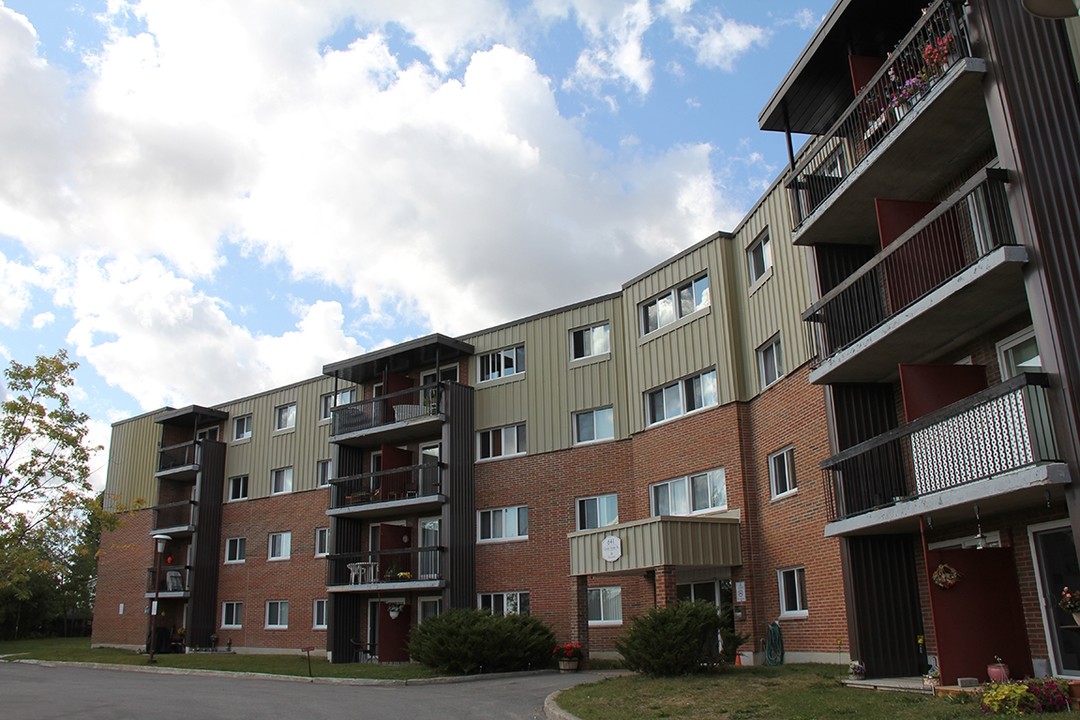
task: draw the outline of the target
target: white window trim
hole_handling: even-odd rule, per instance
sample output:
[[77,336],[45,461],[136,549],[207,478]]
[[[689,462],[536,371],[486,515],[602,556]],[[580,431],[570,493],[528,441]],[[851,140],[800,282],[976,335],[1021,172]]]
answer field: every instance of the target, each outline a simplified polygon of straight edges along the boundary
[[[531,595],[529,590],[520,590],[516,591],[505,591],[483,592],[477,593],[477,609],[484,609],[482,602],[484,596],[503,596],[503,608],[502,616],[517,614],[521,614],[520,610],[521,604],[520,600],[522,595],[529,596],[530,602],[530,609],[528,614],[531,614]],[[506,612],[507,602],[507,596],[516,596],[516,601],[518,609],[517,612],[509,613]]]
[[[226,539],[225,548],[225,557],[224,564],[228,565],[237,564],[244,564],[246,561],[246,537],[242,536],[234,536]],[[230,560],[229,557],[229,543],[234,540],[244,540],[245,552],[243,558]]]
[[[229,496],[227,502],[239,502],[248,500],[250,496],[250,475],[239,475],[228,478],[227,489]],[[241,478],[247,478],[247,494],[240,497],[234,498],[232,496],[232,480],[238,480]]]
[[[786,376],[786,372],[783,354],[783,346],[779,332],[771,337],[756,349],[757,364],[759,372],[759,381],[760,389],[763,390],[774,385]],[[766,383],[765,352],[770,347],[774,347],[774,368],[776,375],[775,379],[770,382]],[[779,363],[775,362],[777,354],[776,349],[779,349]]]
[[[243,626],[242,612],[244,603],[241,601],[223,601],[222,606],[221,623],[220,627],[223,629],[241,629]],[[236,624],[225,624],[225,607],[228,605],[232,605],[239,606],[241,622]],[[234,620],[235,618],[237,613],[234,613]]]
[[[587,593],[594,591],[601,592],[604,590],[618,590],[620,599],[619,604],[620,617],[618,620],[610,619],[602,619],[598,620],[588,619],[588,627],[617,627],[623,625],[622,613],[622,605],[621,586],[605,586],[603,587],[592,587],[588,588]],[[601,610],[603,607],[603,603],[601,599]]]
[[995,353],[998,361],[999,373],[1002,382],[1009,379],[1006,375],[1007,369],[1008,371],[1006,353],[1011,349],[1031,339],[1035,339],[1035,333],[1033,324],[999,341],[995,345]]
[[[288,614],[288,600],[267,600],[266,603],[264,618],[264,629],[269,630],[285,630],[289,627],[287,618],[285,624],[281,624],[271,625],[269,621],[270,617],[270,604],[284,604],[286,609],[286,614]],[[279,608],[279,621],[280,619],[280,606]]]
[[[704,272],[695,275],[651,297],[637,305],[637,323],[639,335],[639,342],[652,339],[691,320],[702,316],[711,310],[712,279],[708,272]],[[680,316],[678,297],[679,290],[695,283],[702,278],[708,279],[708,287],[709,301],[691,312]],[[645,327],[644,308],[666,296],[671,297],[676,314],[675,318],[672,322],[659,326],[653,330],[646,332]]]
[[[711,368],[645,391],[643,398],[644,402],[645,422],[646,429],[663,425],[684,417],[713,409],[720,406],[720,389],[718,375],[716,382],[716,402],[704,405],[689,411],[685,410],[686,404],[686,382],[701,378],[711,373],[715,375],[717,372],[715,368]],[[661,392],[676,385],[679,390],[682,412],[655,422],[651,422],[650,396],[657,392]]]
[[[315,529],[315,550],[314,557],[319,558],[323,558],[329,555],[330,542],[329,531],[329,527],[320,527]],[[326,551],[321,553],[319,551],[319,538],[320,534],[325,534],[326,543],[325,541]]]
[[[789,445],[773,453],[768,456],[768,469],[771,495],[771,499],[776,500],[788,497],[798,493],[798,479],[795,473],[794,460],[794,445]],[[774,472],[774,460],[779,457],[783,457],[787,474],[787,479],[788,489],[782,492],[777,493],[776,482],[776,478]],[[791,481],[794,477],[795,483],[792,488]]]
[[[765,283],[773,274],[773,266],[772,239],[768,228],[764,228],[745,249],[747,263],[749,287],[749,293],[753,293]],[[764,247],[763,257],[765,266],[761,274],[755,278],[753,274],[752,251],[760,245]]]
[[803,575],[803,585],[806,586],[805,573],[805,566],[794,566],[776,569],[778,583],[780,618],[785,619],[795,619],[808,617],[808,598],[801,598],[803,602],[807,607],[803,609],[791,611],[785,610],[785,605],[784,572],[795,572],[797,577],[798,571],[802,571]]
[[[524,508],[528,511],[528,504],[520,504],[520,505],[489,508],[478,510],[476,518],[477,526],[477,544],[486,544],[527,541],[529,537],[527,533],[523,535],[505,536],[506,527],[505,518],[508,511],[515,511],[515,515],[519,509]],[[500,537],[486,538],[481,538],[481,515],[486,512],[489,513],[502,510],[503,525],[502,529],[504,534]]]
[[[319,401],[319,424],[328,423],[332,417],[332,412],[334,408],[354,403],[356,401],[357,387],[352,387],[341,389],[337,393],[331,392],[320,394]],[[322,415],[324,407],[329,411],[326,415]],[[342,396],[350,397],[353,399],[344,401]],[[329,406],[325,402],[326,398],[330,398]]]
[[[238,444],[250,442],[253,436],[253,416],[250,412],[249,413],[233,418],[231,444]],[[242,437],[236,437],[237,422],[246,418],[247,420],[247,434]]]
[[417,608],[416,621],[418,625],[424,621],[422,609],[424,604],[427,603],[434,602],[439,604],[439,611],[436,616],[442,614],[442,596],[420,596],[417,600]]
[[[333,471],[333,462],[332,458],[325,458],[316,461],[316,487],[319,488],[332,486],[330,480],[334,478]],[[327,467],[327,474],[325,482],[321,476],[323,466]]]
[[[569,331],[569,360],[572,365],[585,364],[610,359],[611,355],[611,324],[609,320],[575,328]],[[577,332],[591,331],[606,326],[608,334],[608,344],[609,348],[607,351],[598,353],[589,353],[580,357],[574,357],[574,337]]]
[[[572,424],[571,431],[573,435],[573,443],[575,446],[588,445],[613,441],[616,437],[615,426],[615,417],[612,405],[604,406],[572,413]],[[609,437],[601,437],[583,441],[578,439],[578,425],[577,420],[579,416],[590,414],[593,416],[593,421],[594,433],[596,428],[595,413],[605,410],[610,410],[612,414],[612,435]]]
[[[476,463],[482,463],[498,461],[510,458],[519,457],[526,455],[528,451],[517,451],[484,458],[480,457],[481,451],[481,437],[482,433],[489,433],[496,430],[501,432],[512,427],[515,431],[520,426],[527,426],[525,422],[520,422],[513,424],[497,427],[483,429],[476,432]],[[528,444],[528,429],[526,428],[526,447]]]
[[[273,562],[287,560],[291,559],[291,531],[277,531],[268,534],[267,559],[268,562]],[[276,556],[272,555],[273,538],[276,536],[287,538],[288,546],[287,550],[284,555]]]
[[[295,476],[294,470],[292,466],[277,468],[271,470],[270,495],[274,496],[279,495],[286,495],[293,491]],[[279,472],[285,473],[284,477],[287,477],[287,482],[283,482],[284,489],[274,491],[275,473]]]
[[[283,433],[295,431],[298,413],[298,403],[294,401],[275,406],[273,413],[273,417],[274,433]],[[278,427],[279,414],[279,410],[292,407],[292,424]]]
[[[501,381],[508,382],[524,378],[527,370],[517,370],[516,361],[516,352],[518,348],[522,348],[522,352],[526,367],[527,369],[528,359],[525,350],[525,342],[517,343],[516,344],[486,351],[476,355],[476,371],[477,385],[487,385],[497,383]],[[485,379],[481,377],[482,373],[481,368],[482,358],[503,353],[508,350],[515,351],[515,372],[510,374],[505,374],[501,368],[498,376]]]
[[[691,473],[685,475],[650,484],[648,488],[651,517],[657,517],[657,510],[655,501],[654,488],[664,485],[668,485],[682,481],[686,481],[687,506],[690,511],[687,515],[675,515],[671,517],[686,517],[723,512],[730,508],[726,484],[726,471],[724,467],[720,467]],[[699,510],[693,510],[693,488],[692,477],[716,472],[720,474],[724,487],[724,496],[725,501],[723,505]]]
[[[324,598],[317,598],[313,600],[312,607],[312,630],[328,630],[328,615],[329,611],[328,604],[328,599]],[[317,608],[320,602],[324,607],[323,614],[324,621],[321,625],[316,622],[317,616]]]
[[[580,497],[575,500],[575,507],[577,518],[577,524],[576,528],[578,531],[600,529],[618,524],[618,493],[603,493],[601,494]],[[591,500],[598,500],[598,523],[600,522],[599,515],[599,500],[614,496],[616,504],[616,517],[613,523],[600,524],[595,528],[586,528],[584,526],[581,508],[581,503]]]

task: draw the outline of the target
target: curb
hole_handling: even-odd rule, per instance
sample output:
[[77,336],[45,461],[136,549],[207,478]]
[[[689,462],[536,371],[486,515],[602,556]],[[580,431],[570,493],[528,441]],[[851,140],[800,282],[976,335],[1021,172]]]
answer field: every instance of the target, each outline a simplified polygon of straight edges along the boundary
[[559,690],[551,693],[545,699],[543,708],[545,716],[550,720],[581,720],[578,717],[562,709],[557,703],[557,698],[563,691]]
[[551,670],[540,670],[472,675],[409,679],[388,679],[309,677],[263,673],[163,667],[84,662],[48,661],[29,659],[12,659],[7,662],[35,665],[47,668],[61,666],[80,667],[93,669],[177,675],[203,675],[227,678],[263,680],[272,680],[313,684],[369,686],[406,686],[451,684],[475,682],[493,679],[531,676],[558,672]]

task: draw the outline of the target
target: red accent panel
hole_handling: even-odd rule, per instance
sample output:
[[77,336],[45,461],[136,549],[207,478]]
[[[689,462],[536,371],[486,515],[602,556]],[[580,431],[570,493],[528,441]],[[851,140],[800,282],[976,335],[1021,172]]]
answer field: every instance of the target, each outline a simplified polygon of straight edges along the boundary
[[897,200],[875,198],[875,203],[881,248],[884,249],[902,234],[936,207],[937,203],[932,202]]
[[949,589],[940,588],[928,577],[935,626],[942,685],[954,685],[958,676],[975,677],[984,682],[988,680],[987,665],[995,662],[995,655],[1009,665],[1011,678],[1022,678],[1034,674],[1012,548],[987,548],[983,549],[928,551],[928,573],[932,574],[939,564],[948,564],[960,573],[960,580]]
[[[412,474],[409,470],[396,473],[390,473],[380,476],[380,500],[393,500],[403,498],[412,478]],[[382,467],[383,471],[412,466],[414,462],[413,455],[410,451],[393,446],[383,445],[381,449],[382,455]]]
[[[388,551],[411,548],[412,533],[410,526],[388,524],[384,523],[379,526],[379,551]],[[397,572],[405,571],[412,572],[412,556],[408,553],[394,553],[380,556],[379,575],[385,578],[386,574],[396,568]],[[396,577],[388,579],[396,582]]]
[[867,84],[884,62],[883,58],[872,56],[865,56],[849,55],[849,67],[854,91],[857,95],[863,87]]
[[983,390],[987,387],[985,366],[974,365],[899,364],[899,369],[906,421],[911,422],[926,414]]
[[411,621],[411,605],[404,605],[401,609],[398,618],[392,619],[389,613],[389,605],[385,602],[380,602],[379,607],[378,628],[380,633],[377,642],[378,655],[380,662],[409,662],[408,643],[408,637]]

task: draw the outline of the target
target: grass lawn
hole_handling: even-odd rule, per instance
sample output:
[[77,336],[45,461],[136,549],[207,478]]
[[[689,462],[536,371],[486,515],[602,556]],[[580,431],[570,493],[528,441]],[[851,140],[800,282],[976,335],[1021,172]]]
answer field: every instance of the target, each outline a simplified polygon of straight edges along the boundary
[[824,665],[787,665],[779,667],[761,666],[730,668],[719,674],[678,678],[652,678],[633,675],[606,679],[598,683],[577,686],[561,693],[558,702],[561,707],[585,720],[624,720],[628,718],[700,718],[742,720],[760,719],[799,720],[850,718],[868,718],[896,720],[939,720],[982,717],[978,705],[934,698],[930,695],[866,690],[843,686],[840,682],[847,669]]
[[[157,654],[155,664],[160,667],[215,670],[302,676],[308,676],[307,658],[303,652],[295,651],[279,655],[212,653],[176,654]],[[7,659],[33,659],[51,661],[86,662],[132,665],[147,665],[147,655],[125,650],[106,648],[90,648],[89,638],[54,638],[50,639],[0,642],[0,655],[15,655]],[[352,663],[334,665],[313,654],[311,660],[312,674],[317,677],[381,679],[401,680],[433,677],[438,674],[418,664],[387,665]]]

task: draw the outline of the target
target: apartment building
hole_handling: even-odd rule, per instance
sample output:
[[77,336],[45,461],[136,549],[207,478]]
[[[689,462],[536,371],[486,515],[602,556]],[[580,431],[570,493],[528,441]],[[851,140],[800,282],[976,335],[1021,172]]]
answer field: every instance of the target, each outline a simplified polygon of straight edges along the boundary
[[987,664],[1002,659],[1014,676],[1080,673],[1080,638],[1074,618],[1056,605],[1063,588],[1080,586],[1076,552],[1078,412],[1078,273],[1080,106],[1077,81],[1077,20],[1044,19],[1011,0],[871,3],[837,2],[760,115],[761,129],[811,135],[783,182],[792,208],[793,243],[810,249],[815,299],[804,315],[817,346],[809,379],[826,390],[833,454],[822,463],[827,495],[826,537],[840,539],[850,646],[872,677],[915,675],[938,663],[945,684],[963,675],[987,679]]
[[[732,233],[718,233],[626,283],[616,292],[454,339],[436,334],[325,365],[324,376],[215,405],[160,410],[114,424],[108,476],[108,501],[125,512],[122,526],[103,538],[93,643],[140,647],[148,637],[150,608],[157,604],[158,646],[216,647],[255,652],[315,646],[337,661],[408,661],[407,632],[422,620],[456,606],[531,613],[551,624],[560,640],[579,640],[594,653],[610,652],[633,616],[681,598],[707,599],[733,611],[737,629],[753,639],[743,647],[748,662],[761,657],[769,624],[778,620],[789,659],[836,661],[848,658],[838,539],[824,537],[826,503],[817,468],[829,452],[823,389],[808,383],[811,342],[800,313],[812,300],[804,251],[792,246],[786,190],[776,184]],[[155,535],[169,536],[158,556]]]

